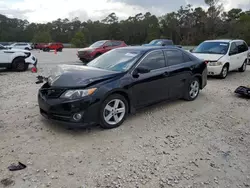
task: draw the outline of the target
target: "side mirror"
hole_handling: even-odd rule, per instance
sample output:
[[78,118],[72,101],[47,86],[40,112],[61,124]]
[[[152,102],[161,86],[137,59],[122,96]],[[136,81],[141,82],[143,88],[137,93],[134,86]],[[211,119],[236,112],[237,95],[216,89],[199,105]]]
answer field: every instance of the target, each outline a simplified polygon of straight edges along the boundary
[[193,52],[194,49],[191,49],[188,51]]
[[151,70],[145,67],[138,67],[134,70],[133,75],[135,77],[139,77],[139,74],[143,74],[151,72],[149,71]]

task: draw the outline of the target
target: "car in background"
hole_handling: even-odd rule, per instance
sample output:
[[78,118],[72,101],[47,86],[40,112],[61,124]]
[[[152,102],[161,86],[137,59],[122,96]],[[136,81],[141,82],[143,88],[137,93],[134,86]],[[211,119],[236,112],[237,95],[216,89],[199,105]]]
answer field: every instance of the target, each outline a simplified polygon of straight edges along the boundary
[[[173,46],[174,44],[172,40],[168,39],[156,39],[152,40],[150,43],[146,44],[141,45],[143,46]],[[177,47],[182,48],[182,46],[178,45],[176,45]]]
[[7,48],[2,45],[0,45],[0,67],[3,68],[11,69],[17,71],[23,71],[27,70],[30,64],[36,67],[37,63],[37,59],[30,51],[26,50],[18,49],[14,48],[10,49]]
[[33,43],[33,48],[36,49],[43,50],[47,44],[48,43],[35,43],[34,45]]
[[100,40],[102,41],[98,41],[89,46],[89,47],[78,50],[77,53],[78,58],[83,62],[87,62],[92,60],[101,55],[111,50],[116,48],[123,47],[127,46],[125,42],[124,41],[114,40]]
[[29,43],[25,43],[19,42],[18,43],[14,43],[10,45],[5,46],[6,48],[11,49],[17,49],[28,50],[32,50],[32,48],[30,44]]
[[114,49],[98,57],[85,66],[67,65],[59,65],[56,70],[52,70],[52,74],[46,79],[47,81],[40,89],[38,95],[38,101],[41,115],[49,119],[59,121],[74,126],[82,126],[86,125],[99,124],[104,128],[115,128],[122,124],[128,113],[132,113],[139,109],[158,102],[169,99],[184,98],[185,100],[192,101],[198,97],[199,91],[205,87],[207,83],[207,64],[186,51],[176,47],[148,47],[139,46],[135,47],[126,47]]
[[225,40],[208,40],[203,42],[194,49],[193,48],[190,52],[197,57],[204,60],[208,62],[208,75],[213,76],[218,76],[223,79],[227,77],[229,71],[238,70],[243,73],[246,69],[246,65],[247,65],[249,60],[248,59],[249,52],[248,51],[248,47],[245,41],[243,40],[235,40],[227,39]]
[[63,52],[62,51],[64,47],[62,43],[47,43],[49,44],[45,44],[43,48],[44,53],[45,52],[49,52],[51,50],[55,50],[59,52]]

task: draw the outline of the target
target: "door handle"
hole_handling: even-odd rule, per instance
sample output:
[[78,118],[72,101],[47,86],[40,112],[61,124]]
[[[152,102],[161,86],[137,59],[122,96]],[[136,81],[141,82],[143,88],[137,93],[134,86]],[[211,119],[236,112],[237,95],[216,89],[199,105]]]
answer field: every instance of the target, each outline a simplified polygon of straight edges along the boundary
[[164,72],[163,75],[164,76],[169,76],[169,73],[168,72]]

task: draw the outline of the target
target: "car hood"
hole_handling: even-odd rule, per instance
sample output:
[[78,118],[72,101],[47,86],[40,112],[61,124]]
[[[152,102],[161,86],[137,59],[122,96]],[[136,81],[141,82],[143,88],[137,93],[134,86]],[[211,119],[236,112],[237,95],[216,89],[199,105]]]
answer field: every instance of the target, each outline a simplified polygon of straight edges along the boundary
[[90,51],[95,49],[97,48],[87,47],[85,48],[83,48],[78,50],[79,52],[84,51]]
[[217,61],[225,55],[221,54],[210,54],[196,53],[192,53],[193,55],[200,59],[208,61]]
[[86,87],[90,85],[99,83],[99,82],[113,78],[118,75],[123,74],[122,73],[111,71],[95,68],[86,66],[68,65],[59,65],[53,70],[51,71],[53,72],[50,77],[49,75],[48,81],[49,85],[53,87],[65,87],[69,88]]

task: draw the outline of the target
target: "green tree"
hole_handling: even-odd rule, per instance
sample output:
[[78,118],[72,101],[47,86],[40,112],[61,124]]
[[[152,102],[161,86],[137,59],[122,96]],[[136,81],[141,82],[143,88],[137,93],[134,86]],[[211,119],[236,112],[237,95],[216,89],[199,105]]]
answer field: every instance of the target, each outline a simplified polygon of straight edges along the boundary
[[71,43],[75,46],[73,47],[79,47],[77,48],[81,47],[84,47],[85,45],[85,41],[84,34],[80,31],[78,31],[72,39]]
[[32,41],[35,43],[47,43],[52,42],[51,36],[49,32],[47,31],[43,32],[39,32],[35,34]]

